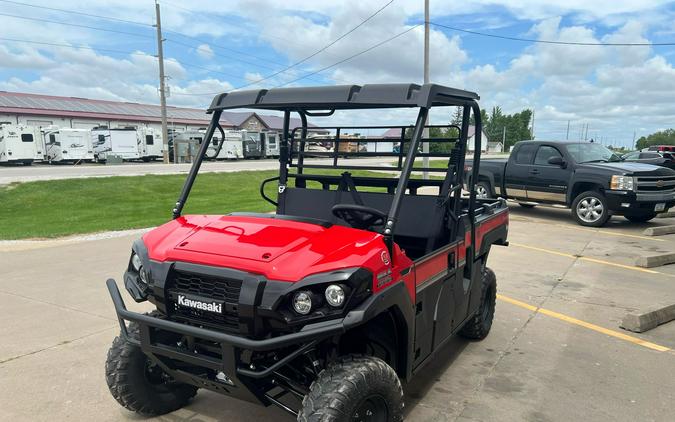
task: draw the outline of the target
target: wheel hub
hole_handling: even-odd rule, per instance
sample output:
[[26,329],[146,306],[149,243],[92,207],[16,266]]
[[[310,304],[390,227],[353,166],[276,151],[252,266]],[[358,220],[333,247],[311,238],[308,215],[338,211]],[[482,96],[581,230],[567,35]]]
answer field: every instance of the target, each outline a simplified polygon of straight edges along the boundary
[[588,197],[581,200],[577,206],[576,212],[579,218],[586,222],[591,223],[598,221],[604,213],[604,207],[599,199],[594,197]]
[[385,401],[380,395],[372,395],[367,397],[366,397],[353,413],[351,420],[354,422],[388,422],[388,409]]

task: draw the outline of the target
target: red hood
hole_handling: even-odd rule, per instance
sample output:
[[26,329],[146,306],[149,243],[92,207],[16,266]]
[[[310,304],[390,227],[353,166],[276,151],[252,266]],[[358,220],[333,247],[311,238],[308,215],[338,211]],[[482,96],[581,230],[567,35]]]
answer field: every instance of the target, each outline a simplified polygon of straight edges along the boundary
[[311,274],[356,266],[369,268],[375,273],[383,267],[381,253],[386,250],[381,234],[334,225],[328,228],[315,224],[261,217],[239,216],[213,216],[195,215],[182,217],[165,224],[142,236],[151,259],[161,261],[178,261],[232,268],[254,273],[263,274],[266,278],[274,280],[297,281]]

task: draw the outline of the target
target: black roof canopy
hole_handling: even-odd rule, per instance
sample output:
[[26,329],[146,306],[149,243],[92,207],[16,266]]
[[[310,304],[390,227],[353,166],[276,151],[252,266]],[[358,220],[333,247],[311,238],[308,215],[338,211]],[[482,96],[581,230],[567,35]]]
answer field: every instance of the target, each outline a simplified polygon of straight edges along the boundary
[[421,85],[397,83],[391,84],[344,85],[330,86],[280,88],[236,91],[220,94],[214,98],[208,111],[244,108],[278,110],[292,110],[296,109],[315,110],[350,109],[416,107],[449,106],[464,105],[480,98],[476,93],[434,84]]

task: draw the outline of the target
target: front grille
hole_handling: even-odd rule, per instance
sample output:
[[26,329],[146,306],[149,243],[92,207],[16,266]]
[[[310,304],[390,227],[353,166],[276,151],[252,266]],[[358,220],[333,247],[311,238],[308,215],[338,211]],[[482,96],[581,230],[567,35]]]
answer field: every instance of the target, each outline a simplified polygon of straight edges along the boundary
[[[171,318],[177,321],[203,326],[223,331],[234,333],[239,332],[238,304],[242,281],[240,280],[183,272],[174,270],[167,281],[167,289],[168,308]],[[223,313],[217,313],[177,305],[178,296],[180,293],[184,294],[223,302]]]
[[675,176],[637,176],[637,192],[646,194],[653,193],[661,194],[675,192]]

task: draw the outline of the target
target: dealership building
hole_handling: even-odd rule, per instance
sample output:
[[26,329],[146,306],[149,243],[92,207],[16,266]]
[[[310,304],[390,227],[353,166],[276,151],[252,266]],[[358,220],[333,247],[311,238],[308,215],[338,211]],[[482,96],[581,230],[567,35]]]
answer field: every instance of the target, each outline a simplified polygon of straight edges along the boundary
[[[80,98],[0,91],[0,122],[45,127],[53,125],[61,127],[90,129],[99,126],[106,126],[110,128],[147,127],[161,129],[161,108],[156,105]],[[222,114],[220,122],[224,129],[243,129],[251,131],[281,131],[283,127],[283,119],[278,116],[261,114],[253,112],[226,112]],[[177,130],[202,129],[208,125],[210,116],[202,109],[175,107],[167,106],[168,128]],[[291,128],[300,126],[300,119],[292,119]]]

